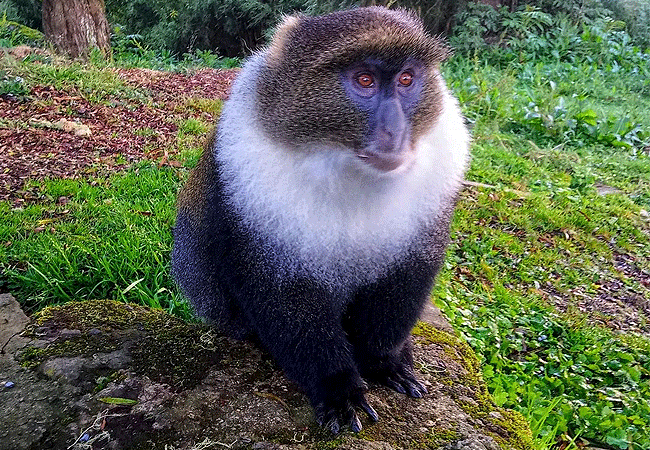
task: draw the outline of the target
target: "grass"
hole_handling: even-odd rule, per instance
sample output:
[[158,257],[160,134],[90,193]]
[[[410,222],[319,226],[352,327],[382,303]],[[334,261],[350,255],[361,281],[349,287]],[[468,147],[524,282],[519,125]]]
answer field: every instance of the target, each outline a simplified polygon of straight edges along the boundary
[[[467,179],[487,186],[469,187],[462,193],[454,220],[447,261],[433,293],[434,300],[481,358],[484,378],[498,404],[521,412],[529,419],[540,449],[596,447],[630,450],[650,449],[650,342],[643,312],[633,315],[633,328],[618,332],[612,326],[622,321],[615,311],[598,308],[599,303],[624,308],[631,300],[648,301],[650,264],[650,167],[647,113],[650,109],[649,55],[626,43],[619,34],[577,28],[550,34],[547,51],[530,52],[515,46],[458,55],[444,65],[445,77],[459,99],[474,132],[473,158]],[[181,121],[172,153],[183,154],[185,168],[161,167],[143,162],[125,173],[87,181],[53,180],[30,183],[48,200],[14,209],[8,203],[0,203],[0,290],[11,290],[28,311],[71,300],[109,298],[161,307],[188,319],[191,312],[168,276],[176,191],[199,156],[195,138],[210,127],[196,118]],[[21,92],[38,82],[83,91],[92,101],[103,102],[109,97],[139,98],[147,103],[147,94],[127,88],[106,64],[62,64],[35,56],[18,63],[1,62],[3,87]],[[217,112],[221,104],[194,98],[186,107]],[[130,55],[116,54],[116,61],[139,62],[149,54],[133,50]],[[144,66],[173,65],[169,55],[161,54]],[[218,63],[209,54],[197,54],[194,58],[212,65]],[[598,186],[617,188],[612,194],[600,195]],[[577,36],[571,47],[563,39],[567,36]],[[561,59],[551,51],[564,45]]]
[[[650,166],[647,115],[650,105],[647,83],[632,66],[624,77],[586,63],[577,66],[555,61],[514,62],[505,64],[455,58],[446,67],[446,74],[474,128],[473,162],[466,178],[494,186],[467,189],[461,197],[455,217],[446,270],[441,273],[434,294],[435,301],[482,358],[484,377],[498,404],[518,410],[528,417],[540,448],[550,448],[562,442],[572,448],[589,443],[620,449],[650,449],[650,360],[647,336],[631,331],[619,334],[606,325],[618,320],[606,311],[590,311],[583,306],[611,297],[622,306],[636,296],[647,303],[650,293],[647,283],[650,270],[650,225],[645,212],[650,208]],[[621,254],[633,261],[637,277],[620,269]],[[600,196],[597,185],[617,187],[618,192]],[[647,333],[646,319],[640,311],[635,317]]]
[[[72,90],[94,103],[102,102],[107,103],[115,97],[145,101],[146,94],[127,85],[119,76],[116,71],[92,65],[84,64],[78,61],[70,62],[61,57],[55,56],[49,53],[44,55],[33,53],[20,60],[6,56],[3,52],[0,56],[0,92],[18,95],[25,95],[32,86],[51,86],[58,90],[65,91]],[[14,86],[17,76],[21,84]]]
[[[133,169],[126,174],[113,176],[106,180],[96,180],[90,183],[80,180],[54,180],[37,183],[32,188],[41,190],[50,201],[11,210],[7,203],[0,203],[0,213],[7,218],[0,224],[0,235],[5,246],[0,256],[4,270],[1,281],[9,291],[17,293],[26,311],[33,312],[45,306],[78,299],[107,298],[123,300],[162,308],[187,318],[191,316],[187,304],[180,296],[168,275],[175,196],[180,177],[175,169],[159,169],[147,163]],[[70,200],[64,204],[57,200],[62,197]]]

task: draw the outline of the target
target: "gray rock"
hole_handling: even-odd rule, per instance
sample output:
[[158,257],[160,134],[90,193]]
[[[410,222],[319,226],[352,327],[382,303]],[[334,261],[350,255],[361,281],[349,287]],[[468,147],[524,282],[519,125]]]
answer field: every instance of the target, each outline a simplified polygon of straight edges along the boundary
[[19,450],[38,449],[139,448],[188,450],[202,448],[277,450],[307,450],[319,448],[337,448],[351,450],[396,450],[417,447],[448,450],[531,449],[529,428],[518,415],[494,406],[480,377],[478,363],[469,347],[447,331],[450,327],[433,307],[423,316],[437,325],[422,323],[414,330],[415,362],[430,393],[423,399],[411,399],[382,387],[372,386],[366,397],[381,417],[376,424],[361,416],[364,429],[359,435],[346,432],[333,437],[315,423],[312,408],[300,390],[283,376],[267,353],[249,343],[225,338],[206,326],[186,323],[161,311],[109,301],[75,302],[42,311],[30,321],[11,298],[0,296],[0,318],[13,329],[2,328],[2,337],[8,344],[2,358],[2,381],[10,380],[16,384],[12,389],[0,389],[0,448]]

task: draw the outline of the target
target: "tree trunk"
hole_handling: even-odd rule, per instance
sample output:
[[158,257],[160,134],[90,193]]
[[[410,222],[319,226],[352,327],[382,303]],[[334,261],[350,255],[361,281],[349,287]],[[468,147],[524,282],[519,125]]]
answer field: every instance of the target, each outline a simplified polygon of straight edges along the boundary
[[91,49],[95,47],[100,49],[105,56],[110,55],[110,29],[105,14],[105,7],[104,0],[43,0],[42,16],[44,34],[55,46],[59,52],[65,53],[74,58],[79,57],[87,57]]

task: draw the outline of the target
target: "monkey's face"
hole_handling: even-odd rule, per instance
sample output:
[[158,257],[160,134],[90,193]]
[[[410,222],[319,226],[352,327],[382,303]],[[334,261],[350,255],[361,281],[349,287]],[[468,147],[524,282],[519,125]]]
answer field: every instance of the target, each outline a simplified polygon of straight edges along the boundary
[[363,11],[353,10],[335,13],[318,18],[292,17],[279,28],[266,54],[266,64],[258,80],[257,90],[260,122],[265,130],[273,139],[298,150],[309,148],[325,148],[347,152],[363,164],[379,172],[388,172],[405,167],[413,159],[416,140],[432,127],[441,110],[437,65],[448,53],[442,42],[426,34],[419,19],[405,12],[370,8]]
[[354,63],[341,72],[341,81],[348,99],[363,113],[365,125],[362,145],[354,150],[358,158],[380,171],[392,171],[406,164],[412,159],[414,146],[412,141],[413,129],[412,125],[414,113],[421,102],[427,78],[425,65],[420,60],[410,59],[403,62],[393,62],[372,58]]

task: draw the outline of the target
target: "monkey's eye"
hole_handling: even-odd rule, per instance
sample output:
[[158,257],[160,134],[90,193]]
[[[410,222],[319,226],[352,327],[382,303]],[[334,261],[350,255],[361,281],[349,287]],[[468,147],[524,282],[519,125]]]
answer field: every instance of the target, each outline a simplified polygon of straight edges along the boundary
[[356,79],[357,83],[361,86],[365,88],[372,87],[374,84],[374,80],[373,76],[367,73],[363,73],[359,75],[358,75]]
[[407,72],[403,72],[399,77],[398,82],[403,86],[407,87],[411,85],[413,81],[413,76],[411,73]]

